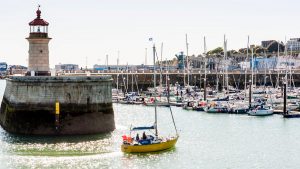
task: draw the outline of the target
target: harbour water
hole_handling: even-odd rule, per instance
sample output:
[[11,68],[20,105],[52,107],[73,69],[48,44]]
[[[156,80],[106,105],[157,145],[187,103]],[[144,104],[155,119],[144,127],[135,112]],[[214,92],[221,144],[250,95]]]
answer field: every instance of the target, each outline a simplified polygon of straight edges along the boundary
[[[129,168],[133,169],[138,168],[186,168],[190,169],[195,168],[269,168],[277,169],[288,168],[299,168],[300,164],[298,157],[300,153],[300,123],[299,119],[284,119],[280,115],[276,115],[265,117],[254,117],[246,115],[222,114],[210,114],[202,112],[191,111],[187,111],[177,107],[172,107],[180,137],[174,149],[158,153],[140,154],[125,154],[120,151],[121,135],[128,134],[128,130],[131,124],[136,126],[148,124],[152,126],[154,119],[154,108],[141,105],[130,105],[114,104],[116,130],[108,134],[99,135],[57,137],[37,137],[19,136],[8,134],[0,127],[0,168]],[[158,124],[159,132],[166,135],[175,133],[172,123],[169,108],[163,107],[158,107]],[[5,86],[5,81],[0,81],[0,93],[2,98]]]

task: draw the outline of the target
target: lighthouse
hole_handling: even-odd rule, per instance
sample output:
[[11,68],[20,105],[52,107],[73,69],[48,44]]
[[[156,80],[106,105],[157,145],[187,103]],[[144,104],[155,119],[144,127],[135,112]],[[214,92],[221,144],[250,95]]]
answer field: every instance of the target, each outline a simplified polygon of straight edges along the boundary
[[37,16],[33,21],[29,23],[30,29],[30,33],[27,39],[29,43],[29,62],[27,76],[9,76],[6,80],[6,85],[4,94],[2,99],[0,113],[0,126],[5,130],[10,133],[29,135],[78,135],[95,134],[111,132],[115,129],[114,113],[112,103],[112,76],[49,76],[49,52],[48,45],[51,38],[48,37],[48,27],[49,23],[42,19],[39,7],[36,12]]
[[48,76],[50,75],[49,66],[49,49],[48,45],[51,38],[48,37],[48,29],[49,23],[41,18],[41,13],[40,6],[39,6],[36,12],[37,17],[32,21],[29,23],[30,29],[29,37],[25,39],[27,39],[29,43],[29,53],[28,66],[28,70],[27,75],[34,76]]

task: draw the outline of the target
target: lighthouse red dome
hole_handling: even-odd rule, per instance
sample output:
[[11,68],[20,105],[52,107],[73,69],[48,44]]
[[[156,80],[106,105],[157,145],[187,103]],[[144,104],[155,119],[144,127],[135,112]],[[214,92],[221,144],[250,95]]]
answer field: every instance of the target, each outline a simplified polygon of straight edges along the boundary
[[37,18],[30,22],[29,25],[32,26],[47,26],[50,24],[48,22],[42,19],[41,18],[41,12],[39,8],[36,12],[37,16]]

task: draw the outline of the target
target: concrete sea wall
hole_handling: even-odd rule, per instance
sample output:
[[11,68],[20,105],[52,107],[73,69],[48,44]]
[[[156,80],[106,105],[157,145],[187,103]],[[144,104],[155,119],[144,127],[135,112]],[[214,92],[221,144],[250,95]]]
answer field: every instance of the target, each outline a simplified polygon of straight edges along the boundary
[[[112,106],[111,92],[112,80],[110,76],[101,76],[93,77],[79,76],[77,77],[12,77],[7,79],[7,83],[1,106],[0,119],[1,126],[7,131],[11,133],[34,135],[66,135],[89,134],[103,133],[115,130],[114,114]],[[60,104],[59,124],[55,126],[55,104],[57,100]]]
[[[128,91],[131,91],[132,83],[133,81],[133,90],[137,92],[137,84],[139,90],[147,90],[148,87],[153,87],[153,74],[133,74],[135,75],[130,74],[128,77]],[[229,85],[233,86],[237,86],[238,88],[243,89],[244,88],[245,76],[243,73],[238,73],[234,74],[229,74],[228,79],[229,81]],[[216,86],[217,80],[217,75],[219,78],[219,86],[221,89],[223,85],[226,85],[225,83],[223,84],[223,75],[221,74],[218,75],[214,74],[207,74],[207,86]],[[119,74],[119,76],[112,74],[113,82],[113,86],[116,87],[117,79],[118,77],[118,87],[123,90],[127,84],[127,79],[124,80],[123,78],[127,78],[126,74]],[[200,76],[199,72],[198,74],[190,74],[190,86],[200,86],[200,77],[201,79],[201,87],[204,88],[204,73]],[[170,84],[179,83],[182,87],[184,83],[184,78],[183,74],[169,74]],[[271,86],[271,85],[275,86],[278,76],[276,72],[271,74],[267,74],[266,85]],[[264,84],[264,80],[265,76],[264,73],[254,75],[254,83],[258,86]],[[296,86],[300,86],[300,74],[292,74],[293,78],[293,83]],[[285,77],[285,73],[281,73],[279,76],[280,81],[280,85],[282,85],[282,79]],[[160,81],[160,76],[158,73],[156,76],[157,81],[156,84],[159,85]],[[167,83],[166,82],[166,76],[167,75],[163,74],[162,79],[163,84]],[[250,72],[247,76],[247,83],[251,78]],[[185,78],[187,84],[187,75]]]

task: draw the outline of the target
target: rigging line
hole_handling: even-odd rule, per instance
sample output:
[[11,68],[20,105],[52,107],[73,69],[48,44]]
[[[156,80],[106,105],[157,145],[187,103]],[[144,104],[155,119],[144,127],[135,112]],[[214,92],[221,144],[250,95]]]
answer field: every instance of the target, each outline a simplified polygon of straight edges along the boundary
[[146,74],[144,74],[144,79],[141,85],[141,89],[144,90],[144,86],[146,78]]
[[270,81],[273,88],[273,81],[272,76],[270,70],[269,73]]
[[293,86],[294,89],[295,87],[294,78],[292,74],[291,75]]
[[260,77],[259,80],[259,85],[262,86],[262,81]]
[[[126,92],[127,94],[127,89],[126,88],[123,72],[122,75],[122,79],[124,87],[124,92]],[[124,94],[125,94],[126,93],[124,93]]]
[[169,99],[170,95],[170,91],[169,87],[170,87],[169,83],[169,79],[168,78],[167,89],[167,99],[170,111],[173,123],[176,133],[177,137],[178,135],[178,131],[176,126],[175,121],[173,114],[172,109],[170,105],[170,100]]
[[134,75],[135,79],[135,81],[137,89],[137,93],[139,96],[139,91],[138,82],[137,78],[139,78],[137,76],[139,75]]
[[[155,52],[156,58],[159,64],[160,75],[162,75],[162,62],[159,62],[159,60],[158,55],[156,49]],[[155,63],[154,62],[154,64],[155,64]]]
[[276,86],[273,88],[278,88],[279,86],[279,77],[276,77]]
[[[144,77],[143,75],[144,79],[145,80],[143,80],[141,85],[141,89],[144,90],[144,87],[146,83],[146,78],[145,69],[145,67],[143,71]],[[146,65],[145,64],[145,66],[146,66]],[[150,83],[150,85],[151,85],[151,84]]]
[[155,57],[157,53],[156,51],[155,44],[153,44],[153,62],[154,66],[153,64],[154,71],[154,75],[153,73],[154,77],[154,101],[155,117],[155,135],[157,138],[158,134],[157,119],[157,109],[156,94],[156,70]]
[[235,85],[236,90],[238,87],[237,82],[236,84],[236,80],[234,74],[232,74]]
[[[162,85],[161,81],[162,79],[162,62],[159,62],[159,60],[157,50],[155,50],[155,53],[159,68],[160,72],[160,85],[159,83],[160,89],[161,89]],[[161,100],[161,96],[162,96],[161,90],[159,91],[160,100]]]
[[[236,89],[239,89],[241,77],[241,75],[240,73],[236,84]],[[234,76],[233,75],[233,77],[234,77]]]

